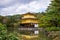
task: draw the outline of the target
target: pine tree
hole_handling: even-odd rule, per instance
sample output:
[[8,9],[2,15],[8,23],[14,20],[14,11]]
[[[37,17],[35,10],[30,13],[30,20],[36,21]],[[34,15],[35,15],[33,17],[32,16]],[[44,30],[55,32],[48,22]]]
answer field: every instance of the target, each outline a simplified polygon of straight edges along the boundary
[[51,3],[48,7],[46,11],[47,12],[46,16],[49,17],[51,17],[50,21],[52,25],[57,26],[55,27],[60,26],[60,0],[54,0],[52,1],[51,2]]

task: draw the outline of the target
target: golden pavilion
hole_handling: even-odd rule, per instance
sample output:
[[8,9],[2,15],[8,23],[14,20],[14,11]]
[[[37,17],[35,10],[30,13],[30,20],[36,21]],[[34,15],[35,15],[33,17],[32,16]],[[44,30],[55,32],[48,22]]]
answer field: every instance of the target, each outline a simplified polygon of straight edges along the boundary
[[34,28],[38,28],[38,20],[36,14],[30,13],[25,13],[27,14],[23,14],[22,17],[20,25],[21,31],[21,33],[29,34],[33,33],[38,34],[38,30],[33,30]]

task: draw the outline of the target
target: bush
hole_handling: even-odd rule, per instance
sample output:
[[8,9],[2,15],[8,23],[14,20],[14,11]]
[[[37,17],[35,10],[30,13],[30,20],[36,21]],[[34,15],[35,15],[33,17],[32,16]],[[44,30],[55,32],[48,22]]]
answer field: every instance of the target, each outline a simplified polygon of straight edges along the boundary
[[0,40],[5,40],[7,35],[7,31],[5,25],[2,25],[0,22]]
[[0,22],[0,40],[18,40],[17,36],[11,33],[7,35],[7,29],[5,25],[2,25]]
[[14,34],[10,33],[7,37],[7,40],[18,40],[18,37]]

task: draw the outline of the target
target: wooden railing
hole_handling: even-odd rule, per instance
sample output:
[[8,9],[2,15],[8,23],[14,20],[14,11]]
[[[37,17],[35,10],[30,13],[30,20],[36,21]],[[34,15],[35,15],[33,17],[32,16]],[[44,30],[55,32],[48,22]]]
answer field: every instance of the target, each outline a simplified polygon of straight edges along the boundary
[[42,28],[18,28],[18,30],[42,30]]

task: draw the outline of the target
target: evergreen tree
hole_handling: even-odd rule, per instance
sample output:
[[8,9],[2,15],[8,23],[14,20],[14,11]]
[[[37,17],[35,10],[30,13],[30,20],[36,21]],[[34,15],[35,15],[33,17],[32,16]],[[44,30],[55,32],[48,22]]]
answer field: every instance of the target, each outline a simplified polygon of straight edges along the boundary
[[50,7],[49,5],[46,11],[47,12],[46,16],[50,18],[51,18],[50,21],[51,25],[57,27],[59,26],[60,28],[60,0],[55,0],[51,1]]

